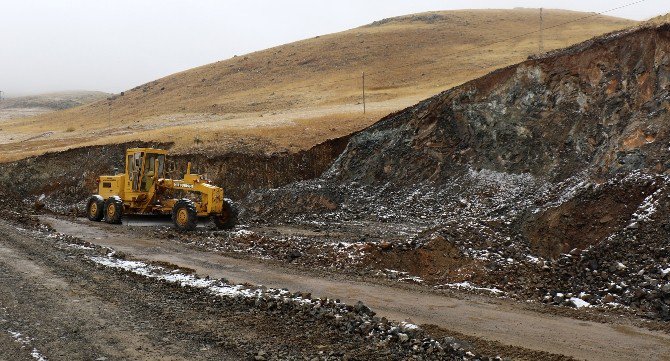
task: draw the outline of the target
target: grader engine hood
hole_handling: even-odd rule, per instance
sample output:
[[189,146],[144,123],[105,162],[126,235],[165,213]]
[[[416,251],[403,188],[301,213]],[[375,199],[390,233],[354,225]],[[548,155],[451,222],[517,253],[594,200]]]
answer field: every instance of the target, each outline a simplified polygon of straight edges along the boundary
[[98,194],[102,196],[105,200],[106,199],[112,196],[123,196],[123,187],[125,180],[125,175],[121,174],[122,175],[108,176],[100,176],[98,180]]

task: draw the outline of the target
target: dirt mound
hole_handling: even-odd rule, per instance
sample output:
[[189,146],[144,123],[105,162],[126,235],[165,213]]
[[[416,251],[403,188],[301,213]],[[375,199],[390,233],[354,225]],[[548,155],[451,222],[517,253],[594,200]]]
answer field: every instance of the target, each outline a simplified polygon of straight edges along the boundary
[[637,210],[636,205],[642,204],[646,197],[653,194],[659,185],[651,181],[645,182],[629,181],[621,180],[598,185],[592,184],[580,190],[570,199],[558,206],[549,208],[542,212],[538,212],[536,218],[526,223],[528,231],[526,235],[529,239],[533,253],[546,257],[557,257],[563,253],[567,253],[575,249],[582,250],[603,240],[610,235],[628,225],[632,216]]
[[665,123],[670,106],[667,99],[670,89],[670,25],[609,35],[543,59],[531,60],[496,72],[440,94],[403,111],[387,116],[374,125],[352,137],[345,151],[319,180],[264,194],[271,198],[285,196],[309,208],[311,198],[328,205],[349,203],[343,198],[358,198],[353,189],[369,187],[364,192],[384,189],[373,198],[383,197],[391,191],[413,189],[424,183],[439,191],[442,186],[452,188],[448,194],[460,193],[467,195],[480,177],[473,175],[483,170],[491,177],[487,187],[481,187],[482,198],[493,198],[501,190],[489,187],[493,182],[504,188],[508,180],[515,179],[518,187],[533,191],[550,186],[560,190],[562,183],[574,177],[597,180],[607,179],[615,174],[639,170],[656,173],[664,172],[670,166],[666,146],[670,141]]
[[368,183],[384,183],[388,181],[405,186],[425,180],[441,182],[463,166],[512,173],[524,173],[554,181],[561,181],[584,170],[595,175],[607,176],[617,172],[638,169],[666,170],[668,158],[666,149],[668,130],[664,123],[668,111],[667,96],[670,82],[669,25],[613,35],[591,42],[585,50],[568,49],[551,57],[529,61],[501,70],[438,95],[402,112],[387,117],[352,139],[347,150],[331,170],[332,177],[339,181],[354,181]]

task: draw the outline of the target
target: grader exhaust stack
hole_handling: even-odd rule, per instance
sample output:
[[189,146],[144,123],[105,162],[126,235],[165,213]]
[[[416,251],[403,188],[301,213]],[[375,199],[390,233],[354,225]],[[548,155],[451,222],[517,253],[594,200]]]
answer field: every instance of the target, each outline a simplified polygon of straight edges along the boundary
[[124,214],[170,214],[176,228],[180,230],[193,230],[197,225],[198,218],[211,217],[217,227],[221,229],[231,229],[237,224],[237,212],[231,201],[224,199],[224,189],[213,185],[201,175],[191,173],[191,162],[188,163],[186,173],[182,180],[166,179],[166,150],[147,148],[133,148],[126,151],[126,163],[124,173],[111,176],[99,176],[98,194],[91,196],[87,205],[87,217],[94,222],[104,220],[108,223],[119,224]]

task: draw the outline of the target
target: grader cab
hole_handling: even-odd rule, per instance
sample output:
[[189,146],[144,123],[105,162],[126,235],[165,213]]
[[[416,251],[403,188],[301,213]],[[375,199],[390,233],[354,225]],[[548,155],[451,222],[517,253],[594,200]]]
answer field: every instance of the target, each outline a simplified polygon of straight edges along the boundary
[[237,212],[231,201],[224,198],[224,190],[212,184],[201,175],[191,173],[191,163],[189,162],[183,179],[169,179],[166,175],[166,166],[167,151],[153,148],[134,148],[126,150],[125,171],[120,174],[98,177],[98,194],[91,196],[87,204],[87,214],[89,219],[93,221],[105,220],[109,224],[120,224],[124,214],[170,214],[175,227],[180,230],[192,230],[196,227],[199,218],[210,217],[219,229],[232,229],[237,223]]

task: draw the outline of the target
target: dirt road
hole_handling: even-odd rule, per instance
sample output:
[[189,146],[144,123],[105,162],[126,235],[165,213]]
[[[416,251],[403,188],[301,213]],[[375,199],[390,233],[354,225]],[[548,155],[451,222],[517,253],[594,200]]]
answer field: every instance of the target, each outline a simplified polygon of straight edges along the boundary
[[[320,303],[305,307],[305,299],[291,307],[286,298],[276,302],[266,294],[252,300],[234,295],[218,295],[205,288],[183,285],[178,282],[155,278],[106,265],[101,260],[127,262],[122,258],[109,255],[107,249],[73,243],[71,238],[57,236],[49,232],[19,227],[0,219],[0,361],[29,360],[47,361],[60,360],[282,360],[290,359],[307,360],[359,359],[374,360],[406,359],[414,352],[413,343],[394,342],[383,345],[361,333],[350,332],[343,328],[363,325],[361,312],[347,311],[347,320],[339,323],[324,315],[330,310]],[[444,352],[436,351],[442,359],[460,359],[453,348]],[[169,278],[187,276],[155,265]]]
[[361,282],[331,279],[288,271],[279,267],[258,261],[241,260],[212,253],[194,250],[180,243],[158,239],[139,239],[133,236],[132,228],[82,223],[46,217],[42,220],[50,224],[59,232],[79,237],[92,243],[107,246],[145,260],[164,261],[196,270],[199,274],[226,278],[234,282],[244,282],[311,292],[315,295],[341,299],[346,302],[361,300],[383,316],[398,320],[410,319],[414,322],[422,324],[429,323],[454,331],[510,345],[590,360],[638,360],[642,354],[648,360],[670,360],[670,335],[630,326],[597,323],[533,312],[511,302],[492,300],[475,301],[452,298]]

